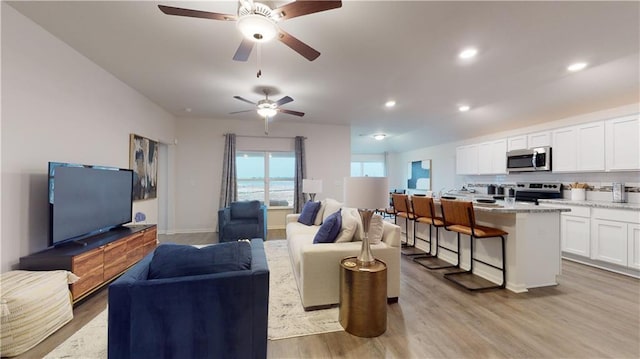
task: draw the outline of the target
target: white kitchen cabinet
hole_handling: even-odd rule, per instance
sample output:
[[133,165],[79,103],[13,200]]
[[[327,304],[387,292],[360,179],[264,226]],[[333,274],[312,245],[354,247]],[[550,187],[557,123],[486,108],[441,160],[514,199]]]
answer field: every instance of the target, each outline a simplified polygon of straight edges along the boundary
[[527,137],[526,135],[523,135],[519,136],[509,137],[507,140],[507,150],[509,151],[523,149],[527,149]]
[[576,171],[577,167],[576,164],[577,152],[577,131],[571,127],[569,128],[563,128],[552,131],[553,144],[552,151],[552,168],[553,172],[569,172]]
[[628,249],[627,236],[627,224],[623,222],[597,219],[591,220],[591,233],[592,237],[591,254],[591,258],[623,266],[627,266],[628,257],[627,256]]
[[628,256],[628,266],[631,268],[640,269],[640,224],[627,224],[627,232],[628,250],[627,252]]
[[481,143],[478,146],[478,163],[477,174],[502,174],[506,173],[506,161],[507,141],[503,139],[499,140]]
[[468,145],[466,146],[461,146],[456,148],[456,173],[459,175],[472,175],[478,174],[478,153],[479,145]]
[[551,132],[547,131],[543,131],[545,132],[540,132],[527,135],[527,144],[528,148],[535,148],[540,147],[551,146]]
[[605,148],[604,121],[598,121],[565,128],[562,128],[552,131],[553,143],[552,153],[553,159],[552,167],[554,172],[604,171],[605,165],[604,146]]
[[609,120],[605,121],[605,139],[606,171],[629,170],[636,170],[640,169],[640,122],[638,114]]
[[571,216],[564,213],[561,216],[561,247],[562,251],[586,257],[589,257],[590,253],[590,219],[586,217]]
[[605,140],[604,121],[599,121],[597,122],[589,123],[576,126],[577,130],[577,141],[578,145],[577,150],[577,170],[582,171],[604,171],[605,167]]

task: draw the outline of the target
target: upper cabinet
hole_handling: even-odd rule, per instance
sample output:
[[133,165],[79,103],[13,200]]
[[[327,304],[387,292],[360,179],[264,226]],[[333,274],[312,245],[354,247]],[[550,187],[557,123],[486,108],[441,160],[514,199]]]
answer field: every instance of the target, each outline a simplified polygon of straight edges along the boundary
[[624,117],[608,120],[605,123],[606,164],[606,171],[629,170],[636,170],[640,169],[640,123],[638,115]]
[[527,135],[527,148],[535,148],[540,147],[551,146],[551,132],[547,131],[542,132],[534,133]]
[[465,174],[478,174],[478,151],[479,145],[468,145],[466,146],[461,146],[456,148],[456,173],[460,175]]
[[521,136],[509,137],[507,140],[507,150],[510,151],[514,150],[527,149],[527,135],[523,135]]
[[604,121],[599,121],[565,128],[557,129],[552,132],[553,143],[552,154],[552,167],[554,172],[598,171],[604,171],[605,167],[605,154],[604,150],[605,146],[604,125]]

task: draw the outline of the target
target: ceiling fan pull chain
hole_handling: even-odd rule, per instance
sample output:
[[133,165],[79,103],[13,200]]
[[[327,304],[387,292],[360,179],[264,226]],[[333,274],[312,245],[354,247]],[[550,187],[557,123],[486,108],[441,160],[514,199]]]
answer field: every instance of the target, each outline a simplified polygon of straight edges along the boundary
[[257,74],[257,78],[261,78],[260,77],[262,74],[260,67],[261,63],[261,45],[259,42],[257,45],[257,70],[258,68]]
[[269,117],[267,116],[266,115],[264,119],[265,123],[265,135],[268,135],[268,123]]

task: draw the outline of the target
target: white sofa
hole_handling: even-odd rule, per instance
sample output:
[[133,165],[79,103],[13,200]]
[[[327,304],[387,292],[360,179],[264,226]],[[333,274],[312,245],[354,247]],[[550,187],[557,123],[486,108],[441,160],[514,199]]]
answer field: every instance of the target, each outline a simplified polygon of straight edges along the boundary
[[[324,243],[314,244],[313,239],[321,225],[306,225],[298,222],[299,214],[289,214],[286,218],[286,237],[295,278],[297,283],[303,306],[307,310],[325,308],[339,303],[340,262],[344,257],[357,256],[360,252],[362,242],[358,240],[338,243]],[[394,302],[398,300],[400,289],[400,227],[385,221],[383,225],[383,233],[381,242],[370,246],[374,257],[386,263],[387,267],[387,296],[390,302]]]

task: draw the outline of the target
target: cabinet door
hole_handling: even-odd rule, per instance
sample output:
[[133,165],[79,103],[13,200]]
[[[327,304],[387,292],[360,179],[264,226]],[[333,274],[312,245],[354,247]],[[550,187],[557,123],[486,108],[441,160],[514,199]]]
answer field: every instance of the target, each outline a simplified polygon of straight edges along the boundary
[[636,269],[640,269],[640,224],[627,224],[628,233],[627,237],[628,245],[628,266]]
[[577,217],[565,215],[561,215],[561,243],[562,251],[586,257],[589,257],[590,251],[590,230],[589,226],[590,222],[589,218]]
[[104,280],[106,281],[123,272],[127,267],[127,240],[117,240],[119,241],[112,242],[104,246]]
[[478,145],[470,145],[466,146],[465,153],[465,165],[467,174],[478,174]]
[[86,293],[97,287],[103,283],[103,265],[104,261],[103,254],[103,248],[101,247],[76,256],[72,260],[72,272],[81,278],[71,285],[71,289],[74,300]]
[[582,171],[604,171],[605,167],[604,125],[603,121],[598,122],[583,124],[576,127],[578,143],[577,152],[577,170]]
[[638,115],[609,120],[605,124],[606,163],[606,171],[617,170],[636,170],[640,169],[640,123]]
[[509,151],[521,149],[527,149],[527,138],[526,134],[521,136],[509,137],[507,140],[507,150]]
[[138,233],[133,235],[127,239],[127,266],[131,266],[143,258],[144,250],[144,246],[143,233]]
[[157,245],[157,227],[154,227],[154,228],[146,230],[143,235],[143,241],[144,245],[143,250],[143,256],[149,253],[154,250]]
[[456,174],[460,175],[465,174],[464,171],[465,170],[464,165],[464,147],[461,146],[456,148]]
[[609,221],[607,220],[593,219],[591,225],[592,239],[591,258],[608,262],[624,266],[627,266],[627,253],[628,249],[627,238],[627,224],[622,222]]
[[561,172],[576,171],[576,161],[577,141],[575,128],[563,128],[552,131],[553,140],[552,157],[552,168],[553,172]]
[[541,132],[530,134],[527,137],[528,148],[534,148],[547,146],[551,146],[551,133],[547,131],[543,132]]
[[492,162],[493,158],[492,147],[492,142],[486,142],[478,145],[478,174],[491,174],[493,170]]
[[492,162],[492,168],[491,172],[494,174],[506,174],[506,160],[507,144],[507,140],[501,140],[493,141],[491,145],[492,159],[491,164]]

